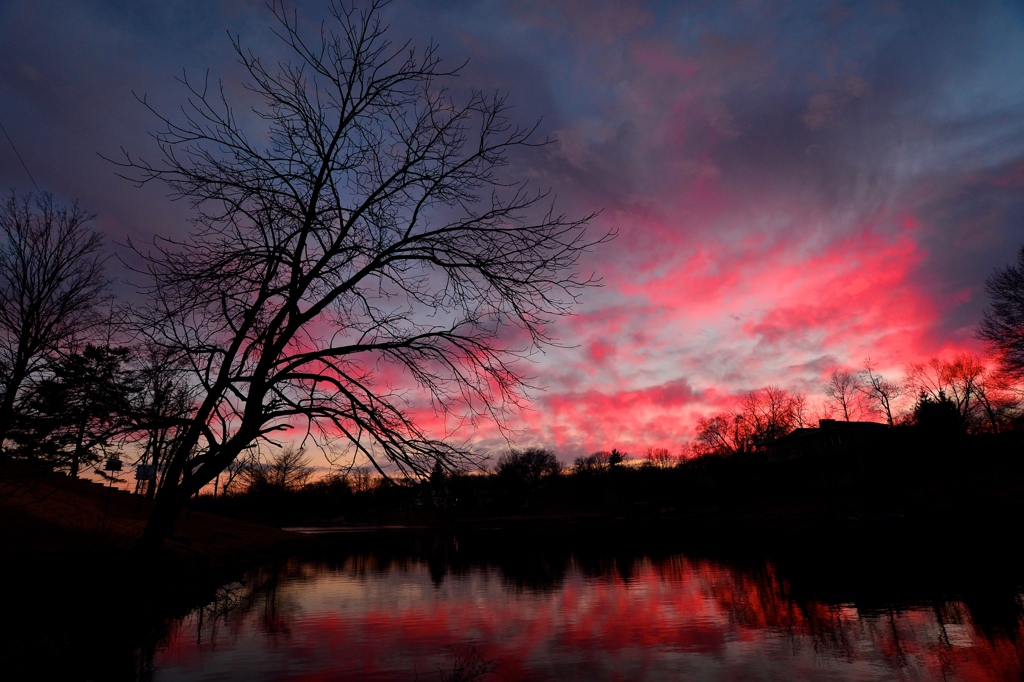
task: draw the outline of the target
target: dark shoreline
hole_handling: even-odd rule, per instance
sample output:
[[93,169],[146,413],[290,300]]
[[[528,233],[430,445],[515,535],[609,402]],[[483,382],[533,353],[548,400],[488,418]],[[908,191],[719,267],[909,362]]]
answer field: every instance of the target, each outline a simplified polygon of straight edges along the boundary
[[[438,577],[476,565],[512,566],[510,580],[532,584],[539,569],[542,581],[556,578],[568,560],[602,571],[610,559],[621,571],[640,556],[663,557],[678,552],[738,562],[774,561],[795,577],[795,584],[812,594],[832,590],[839,602],[863,591],[884,593],[887,580],[906,586],[914,581],[913,567],[946,563],[940,572],[956,591],[985,590],[972,557],[978,551],[988,557],[990,574],[1004,587],[1024,575],[1024,566],[1014,558],[1012,532],[1024,519],[1024,504],[1012,496],[988,501],[956,501],[931,505],[893,504],[871,508],[836,500],[806,499],[768,507],[733,504],[678,512],[618,514],[534,513],[441,520],[423,515],[413,523],[355,523],[307,526],[295,532],[189,510],[155,561],[138,561],[129,550],[147,509],[141,498],[58,477],[45,479],[53,488],[32,504],[0,506],[0,573],[10,587],[0,637],[0,659],[13,679],[47,677],[66,679],[138,679],[170,621],[214,600],[220,586],[243,579],[247,571],[292,560],[333,562],[338,556],[361,552],[427,562]],[[102,510],[103,527],[91,528],[85,523],[90,511]],[[821,587],[819,572],[841,583],[838,587]],[[62,508],[77,505],[75,515]]]

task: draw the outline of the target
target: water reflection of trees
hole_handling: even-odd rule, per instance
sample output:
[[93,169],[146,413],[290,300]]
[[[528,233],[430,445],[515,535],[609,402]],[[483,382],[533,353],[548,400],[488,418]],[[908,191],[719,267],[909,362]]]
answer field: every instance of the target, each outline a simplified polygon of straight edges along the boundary
[[[686,574],[701,581],[708,595],[729,615],[731,626],[783,634],[795,649],[808,639],[816,655],[851,662],[869,648],[878,654],[887,669],[897,673],[914,669],[926,679],[944,679],[953,673],[966,679],[1018,679],[1024,668],[1024,595],[1011,583],[964,598],[948,596],[940,584],[928,587],[939,592],[911,593],[895,598],[887,589],[883,600],[869,591],[851,597],[849,601],[829,602],[820,599],[836,591],[832,585],[818,592],[813,585],[800,584],[796,589],[773,562],[730,566],[725,571],[715,562],[695,562],[680,557],[683,567],[674,570],[680,580]],[[819,581],[837,580],[833,572]]]
[[198,651],[230,648],[253,622],[264,635],[267,646],[274,646],[289,639],[293,621],[300,612],[299,606],[283,586],[315,580],[322,572],[317,565],[294,558],[266,564],[248,572],[244,581],[232,582],[217,589],[208,602],[194,609],[184,617],[171,622],[167,630],[149,652],[143,652],[140,679],[149,679],[151,672],[146,660],[151,661],[156,649],[171,650],[186,658]]
[[[194,646],[225,647],[249,624],[256,623],[271,645],[289,639],[299,607],[289,586],[338,575],[356,583],[399,573],[425,573],[436,590],[453,580],[455,590],[469,575],[493,576],[510,596],[557,594],[571,577],[615,590],[691,591],[700,596],[705,613],[690,616],[711,622],[723,633],[747,632],[749,636],[822,661],[849,662],[871,660],[900,677],[935,678],[1018,677],[1024,669],[1024,606],[1019,588],[1009,573],[994,576],[984,561],[965,573],[963,564],[945,572],[934,556],[922,556],[912,560],[883,551],[870,558],[814,552],[723,554],[719,551],[681,550],[668,544],[655,552],[641,543],[613,545],[563,537],[558,541],[535,534],[496,534],[492,537],[450,533],[348,539],[320,555],[271,564],[249,574],[245,584],[228,586],[212,602],[179,623],[171,640],[193,639]],[[687,637],[657,634],[668,638],[660,646],[675,647]],[[645,627],[642,616],[635,626]]]

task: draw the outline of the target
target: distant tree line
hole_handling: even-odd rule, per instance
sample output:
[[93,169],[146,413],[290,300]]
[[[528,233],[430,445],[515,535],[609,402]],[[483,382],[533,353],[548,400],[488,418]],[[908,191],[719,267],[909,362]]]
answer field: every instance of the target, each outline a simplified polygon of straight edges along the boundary
[[779,438],[799,428],[814,428],[823,420],[858,421],[880,421],[892,426],[916,424],[932,415],[940,414],[957,429],[967,433],[996,433],[1015,428],[1024,414],[1024,391],[1016,376],[1002,368],[997,357],[986,359],[972,353],[959,353],[949,359],[933,358],[925,362],[909,364],[903,377],[893,381],[877,372],[877,365],[868,358],[859,371],[832,368],[822,388],[823,399],[813,402],[803,394],[772,385],[751,391],[741,397],[734,408],[698,419],[695,436],[685,449],[687,456],[721,455],[751,452],[759,445]]
[[568,466],[562,465],[554,449],[536,446],[502,452],[490,468],[451,470],[438,464],[428,477],[382,477],[364,467],[337,469],[315,478],[308,456],[302,451],[289,448],[277,449],[265,459],[252,457],[238,465],[231,480],[220,485],[218,493],[209,485],[195,503],[209,510],[268,523],[290,524],[374,521],[457,521],[477,515],[529,515],[550,513],[553,503],[558,509],[572,513],[602,511],[603,501],[628,488],[636,488],[634,477],[637,473],[647,478],[678,469],[679,458],[663,448],[650,448],[639,459],[617,449],[581,456]]
[[1017,432],[966,434],[949,433],[946,412],[923,408],[918,424],[897,426],[867,446],[839,448],[825,456],[773,461],[763,452],[736,453],[726,456],[681,456],[666,449],[650,448],[636,458],[617,450],[623,459],[617,462],[608,451],[595,452],[564,466],[551,448],[530,448],[503,453],[490,471],[435,469],[428,478],[382,477],[364,468],[335,470],[319,478],[307,477],[309,469],[287,477],[278,461],[259,464],[214,495],[210,487],[192,503],[208,511],[279,526],[359,524],[402,525],[483,523],[592,522],[698,519],[717,524],[724,519],[799,519],[814,523],[869,516],[899,516],[964,505],[979,513],[1017,499],[1024,483],[1023,433]]

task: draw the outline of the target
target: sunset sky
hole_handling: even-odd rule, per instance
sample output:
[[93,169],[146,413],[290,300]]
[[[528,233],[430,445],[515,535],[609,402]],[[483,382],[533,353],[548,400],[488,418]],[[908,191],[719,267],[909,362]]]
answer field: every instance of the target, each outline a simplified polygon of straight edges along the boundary
[[[538,385],[531,411],[518,417],[519,443],[553,445],[564,459],[613,446],[637,453],[649,445],[677,449],[692,436],[697,417],[723,408],[740,393],[771,383],[817,397],[832,367],[858,368],[870,356],[884,375],[899,378],[906,363],[981,347],[972,335],[986,301],[983,281],[994,269],[1009,264],[1024,239],[1024,5],[1018,2],[772,2],[761,0],[670,2],[399,1],[386,8],[394,39],[437,44],[452,65],[468,58],[459,84],[507,92],[521,122],[543,118],[541,130],[558,142],[514,159],[507,173],[555,188],[560,208],[573,216],[601,210],[592,227],[619,230],[618,240],[591,253],[584,265],[603,277],[604,287],[587,293],[577,313],[554,330],[566,348],[549,350],[529,370]],[[99,215],[95,224],[115,242],[181,232],[188,207],[168,201],[159,187],[135,189],[99,156],[126,150],[155,157],[150,131],[157,125],[131,93],[145,94],[156,107],[172,112],[185,98],[175,77],[186,71],[237,82],[228,31],[257,52],[274,53],[263,1],[164,2],[0,2],[0,120],[40,187]],[[31,183],[6,138],[0,138],[0,189],[27,191]],[[300,2],[299,21],[313,28],[324,14],[322,2]],[[498,447],[492,432],[478,434],[481,447]]]

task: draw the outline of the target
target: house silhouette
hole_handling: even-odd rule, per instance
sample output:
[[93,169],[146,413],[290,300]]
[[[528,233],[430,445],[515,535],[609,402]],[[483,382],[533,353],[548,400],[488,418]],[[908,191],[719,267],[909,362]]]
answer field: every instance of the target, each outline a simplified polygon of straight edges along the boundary
[[777,462],[794,460],[817,456],[845,454],[875,443],[889,430],[889,426],[882,423],[866,421],[839,421],[832,419],[820,419],[818,428],[808,427],[798,428],[786,435],[777,439],[755,443],[755,451],[762,454],[768,462]]

